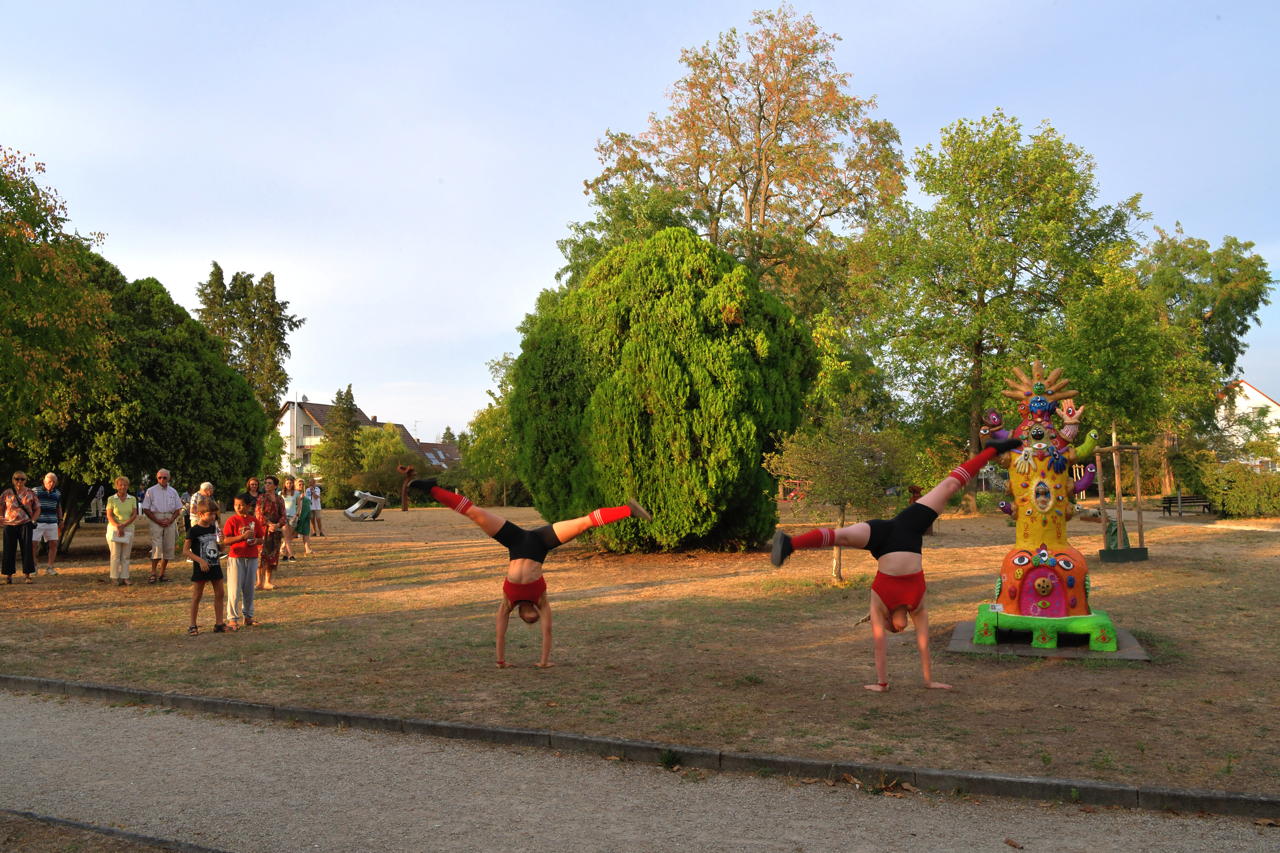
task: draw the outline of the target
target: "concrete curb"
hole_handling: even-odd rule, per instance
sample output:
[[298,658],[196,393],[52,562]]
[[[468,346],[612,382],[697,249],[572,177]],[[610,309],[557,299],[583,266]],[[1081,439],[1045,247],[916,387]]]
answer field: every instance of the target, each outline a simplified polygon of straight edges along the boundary
[[32,812],[0,809],[0,813],[23,818],[54,826],[70,828],[127,841],[146,844],[154,847],[187,853],[227,853],[218,849],[133,833],[128,831],[42,815]]
[[1159,810],[1202,812],[1260,818],[1280,818],[1280,797],[1239,792],[1126,785],[1086,780],[1015,776],[742,753],[540,730],[467,724],[267,704],[80,682],[0,674],[0,689],[24,693],[41,693],[95,699],[118,704],[143,704],[244,718],[471,740],[497,744],[536,747],[604,756],[645,763],[672,765],[729,772],[749,772],[831,780],[854,776],[864,787],[878,789],[905,782],[929,790]]

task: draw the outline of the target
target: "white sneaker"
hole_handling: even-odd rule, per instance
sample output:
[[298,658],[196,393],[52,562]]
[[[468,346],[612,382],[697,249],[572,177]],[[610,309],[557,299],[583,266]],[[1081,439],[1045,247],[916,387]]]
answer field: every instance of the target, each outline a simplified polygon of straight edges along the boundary
[[46,575],[57,575],[60,573],[56,569],[52,568],[46,568]]

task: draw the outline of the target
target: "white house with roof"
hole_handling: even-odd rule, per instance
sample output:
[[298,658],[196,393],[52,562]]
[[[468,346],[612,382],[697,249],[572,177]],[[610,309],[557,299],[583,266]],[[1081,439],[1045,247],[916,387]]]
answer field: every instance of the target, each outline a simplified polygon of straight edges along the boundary
[[[284,402],[276,418],[276,427],[284,442],[280,470],[292,475],[313,473],[312,452],[324,439],[326,425],[333,405],[310,402],[304,395],[300,400]],[[397,430],[406,449],[426,459],[429,464],[444,469],[457,465],[461,458],[456,445],[418,442],[403,424],[391,423]],[[359,427],[379,427],[387,425],[368,416],[357,406],[356,415]]]
[[[1234,409],[1234,413],[1243,414],[1264,410],[1264,418],[1272,433],[1280,439],[1280,402],[1276,401],[1245,380],[1238,380],[1232,384],[1234,395],[1228,397],[1224,402],[1224,406]],[[1280,471],[1280,460],[1272,459],[1248,459],[1243,461],[1261,471]],[[1230,429],[1231,414],[1219,420],[1226,429]]]

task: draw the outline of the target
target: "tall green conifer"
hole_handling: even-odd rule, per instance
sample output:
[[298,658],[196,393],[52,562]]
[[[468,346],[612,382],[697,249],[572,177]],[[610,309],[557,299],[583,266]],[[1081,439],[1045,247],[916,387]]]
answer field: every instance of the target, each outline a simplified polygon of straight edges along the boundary
[[611,525],[597,532],[602,541],[614,548],[673,547],[695,543],[716,547],[745,547],[765,540],[776,521],[772,478],[762,466],[762,455],[798,423],[802,401],[816,371],[813,347],[805,328],[745,267],[684,229],[675,228],[613,250],[594,268],[580,288],[543,294],[536,312],[525,321],[521,355],[515,364],[509,405],[518,451],[517,469],[544,518],[565,518],[634,496],[655,512],[654,522]]

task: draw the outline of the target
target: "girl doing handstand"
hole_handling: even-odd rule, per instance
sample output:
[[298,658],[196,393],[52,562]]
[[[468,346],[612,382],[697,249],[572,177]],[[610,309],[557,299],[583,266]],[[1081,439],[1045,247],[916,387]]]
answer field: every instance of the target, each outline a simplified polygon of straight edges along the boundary
[[909,617],[915,628],[925,688],[950,689],[950,685],[932,680],[922,554],[922,535],[936,519],[950,498],[962,489],[982,466],[999,454],[1020,446],[1021,439],[1004,439],[988,443],[982,452],[954,469],[935,487],[892,519],[875,519],[838,529],[820,528],[792,537],[779,530],[774,535],[771,560],[779,567],[795,549],[841,546],[868,550],[877,561],[878,569],[870,590],[870,618],[873,636],[877,683],[865,685],[866,690],[881,692],[888,691],[885,631],[897,633],[905,629]]
[[543,576],[543,564],[549,551],[583,534],[591,528],[633,517],[651,521],[652,515],[632,499],[622,506],[601,508],[581,517],[557,522],[532,529],[524,529],[493,513],[474,505],[465,497],[438,487],[434,478],[414,479],[412,469],[403,469],[406,476],[401,498],[407,502],[409,487],[428,491],[434,500],[469,518],[487,534],[508,549],[509,564],[503,584],[503,595],[496,617],[496,646],[497,668],[511,667],[505,660],[505,641],[510,612],[515,609],[523,621],[531,625],[541,621],[542,647],[538,668],[551,668],[552,617]]

